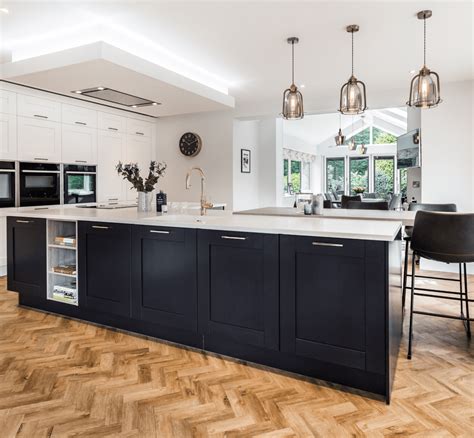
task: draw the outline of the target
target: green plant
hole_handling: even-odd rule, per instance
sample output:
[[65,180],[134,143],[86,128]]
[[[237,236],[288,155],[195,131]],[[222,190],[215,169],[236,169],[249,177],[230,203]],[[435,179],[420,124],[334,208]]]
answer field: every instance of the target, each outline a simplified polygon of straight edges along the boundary
[[144,180],[140,174],[140,170],[137,163],[131,163],[123,164],[119,162],[116,167],[118,174],[131,183],[133,188],[140,192],[149,192],[153,191],[154,187],[157,183],[160,177],[164,176],[167,167],[166,163],[160,163],[155,161],[151,161],[147,178]]

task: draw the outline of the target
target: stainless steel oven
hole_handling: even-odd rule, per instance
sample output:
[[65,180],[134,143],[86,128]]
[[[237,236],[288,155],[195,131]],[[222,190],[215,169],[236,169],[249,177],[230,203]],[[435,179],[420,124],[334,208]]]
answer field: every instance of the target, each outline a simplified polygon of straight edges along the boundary
[[35,206],[60,204],[60,165],[49,163],[20,163],[19,170],[20,191],[19,206]]
[[15,207],[15,197],[16,193],[15,180],[16,182],[15,162],[5,161],[0,161],[0,208],[7,207]]
[[72,204],[91,203],[96,202],[96,166],[78,165],[64,165],[64,204]]

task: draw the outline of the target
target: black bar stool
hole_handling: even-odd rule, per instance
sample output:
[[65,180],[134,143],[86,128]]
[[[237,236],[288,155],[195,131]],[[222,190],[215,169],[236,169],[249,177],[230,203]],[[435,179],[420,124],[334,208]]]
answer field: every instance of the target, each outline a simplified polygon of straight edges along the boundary
[[[411,247],[413,251],[409,335],[408,359],[411,359],[412,351],[413,314],[417,314],[461,320],[465,327],[469,339],[471,336],[470,323],[471,319],[469,313],[469,303],[474,301],[468,295],[466,263],[474,262],[474,214],[444,213],[436,212],[420,211],[416,214],[411,241]],[[459,264],[460,276],[462,272],[462,266],[464,271],[464,286],[460,281],[460,292],[456,292],[422,288],[415,288],[415,255],[440,262]],[[414,311],[414,296],[422,296],[443,299],[460,301],[461,312],[459,317],[450,315],[428,312]],[[414,292],[421,289],[424,293]]]
[[[449,203],[449,204],[416,203],[415,203],[409,203],[409,211],[423,211],[446,212],[456,212],[457,210],[456,204]],[[405,308],[406,292],[407,288],[408,266],[408,261],[409,245],[410,245],[413,228],[412,226],[406,226],[404,239],[406,243],[404,263],[403,289],[402,294],[402,303],[403,309]],[[461,271],[458,280],[448,279],[444,279],[440,277],[427,276],[423,275],[415,275],[414,270],[410,274],[412,282],[414,281],[414,277],[420,278],[437,279],[452,281],[462,282]]]

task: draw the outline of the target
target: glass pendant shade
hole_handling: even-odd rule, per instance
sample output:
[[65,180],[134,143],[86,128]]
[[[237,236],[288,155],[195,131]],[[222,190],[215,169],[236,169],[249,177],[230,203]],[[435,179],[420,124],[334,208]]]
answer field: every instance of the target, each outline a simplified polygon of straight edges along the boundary
[[440,86],[439,77],[437,73],[431,71],[425,67],[423,67],[418,74],[412,79],[410,89],[410,97],[407,105],[422,108],[432,108],[437,106],[442,101],[439,94]]
[[345,137],[342,132],[342,131],[340,127],[337,136],[335,138],[336,145],[339,146],[343,145],[345,140]]
[[366,109],[366,88],[364,83],[358,80],[352,75],[348,82],[344,84],[341,88],[340,97],[340,106],[339,110],[342,114],[349,115],[362,114]]
[[424,21],[424,62],[423,66],[419,72],[411,81],[410,86],[409,99],[407,103],[408,106],[424,109],[436,107],[442,101],[440,97],[440,81],[439,76],[436,72],[432,71],[426,67],[426,20],[432,16],[432,11],[428,10],[418,12],[417,18]]
[[288,90],[286,89],[283,95],[283,104],[282,115],[284,119],[291,120],[295,120],[304,118],[303,103],[303,97],[301,93],[293,83]]
[[283,96],[282,117],[287,120],[298,120],[304,117],[303,101],[303,97],[301,93],[297,88],[295,84],[294,77],[294,45],[298,43],[299,39],[296,37],[291,37],[287,39],[288,44],[291,44],[292,48],[292,82],[290,87],[284,91]]

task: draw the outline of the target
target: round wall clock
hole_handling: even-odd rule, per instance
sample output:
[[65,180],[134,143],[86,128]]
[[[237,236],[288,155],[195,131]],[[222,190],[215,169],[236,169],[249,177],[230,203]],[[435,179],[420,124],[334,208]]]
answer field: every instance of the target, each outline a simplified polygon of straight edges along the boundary
[[202,145],[202,141],[199,135],[191,132],[187,132],[181,136],[179,143],[179,147],[182,154],[186,156],[191,157],[196,156],[200,152]]

